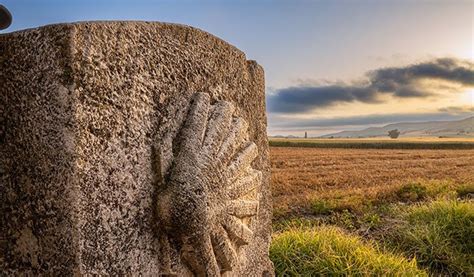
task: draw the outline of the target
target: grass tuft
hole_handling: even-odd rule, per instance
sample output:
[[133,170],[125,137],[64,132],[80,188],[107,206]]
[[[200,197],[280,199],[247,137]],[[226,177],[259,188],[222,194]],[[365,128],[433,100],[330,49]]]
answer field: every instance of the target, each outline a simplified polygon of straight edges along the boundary
[[458,197],[463,198],[473,198],[474,196],[474,184],[472,183],[467,183],[469,184],[464,184],[460,186],[456,189],[457,195]]
[[474,275],[474,203],[470,202],[462,202],[454,200],[444,200],[442,201],[437,201],[426,204],[409,207],[401,211],[401,217],[405,222],[397,227],[391,232],[392,240],[392,246],[399,250],[403,251],[406,255],[416,257],[420,265],[428,268],[433,272],[451,275]]
[[316,215],[329,215],[335,207],[334,203],[331,202],[327,200],[321,199],[315,199],[311,204],[311,208],[312,212]]
[[400,256],[384,252],[377,247],[363,242],[355,236],[349,235],[334,227],[319,227],[312,230],[296,229],[292,229],[279,234],[275,235],[270,250],[270,256],[275,266],[276,276],[391,276],[427,276],[426,272],[418,268],[415,260],[410,261]]
[[426,186],[425,186],[420,183],[409,183],[400,187],[396,192],[396,194],[399,200],[405,202],[414,202],[422,200],[424,200],[427,196],[428,195]]

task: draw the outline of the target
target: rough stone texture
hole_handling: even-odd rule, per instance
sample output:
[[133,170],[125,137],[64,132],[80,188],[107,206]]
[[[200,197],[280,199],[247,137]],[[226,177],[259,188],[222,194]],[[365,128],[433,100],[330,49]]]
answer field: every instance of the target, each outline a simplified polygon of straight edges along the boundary
[[[156,275],[160,273],[221,275],[230,276],[257,276],[274,274],[268,257],[271,229],[268,152],[264,98],[264,76],[262,68],[255,61],[247,61],[243,53],[225,42],[205,32],[183,25],[141,22],[93,22],[53,25],[0,36],[0,248],[0,270],[7,274],[103,274],[118,275],[129,274]],[[227,144],[234,154],[219,155]],[[226,157],[225,163],[217,157]]]

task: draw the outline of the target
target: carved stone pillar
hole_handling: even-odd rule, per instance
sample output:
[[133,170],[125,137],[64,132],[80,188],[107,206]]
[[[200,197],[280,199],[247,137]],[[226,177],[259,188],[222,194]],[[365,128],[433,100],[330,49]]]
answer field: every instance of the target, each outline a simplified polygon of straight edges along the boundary
[[143,22],[94,22],[55,25],[0,35],[0,270],[6,274],[117,275],[128,274],[154,276],[159,274],[183,276],[251,276],[274,275],[268,256],[271,232],[271,197],[269,189],[269,159],[266,125],[263,69],[255,61],[248,61],[241,51],[208,33],[183,25]]

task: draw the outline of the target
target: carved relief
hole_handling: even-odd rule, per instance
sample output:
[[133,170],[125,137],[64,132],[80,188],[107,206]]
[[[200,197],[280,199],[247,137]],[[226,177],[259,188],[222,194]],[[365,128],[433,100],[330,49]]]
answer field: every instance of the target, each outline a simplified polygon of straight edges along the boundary
[[[202,93],[195,94],[186,119],[178,136],[180,140],[174,154],[170,169],[166,172],[162,172],[161,150],[156,148],[155,170],[158,174],[159,189],[157,204],[157,212],[161,233],[164,237],[161,242],[165,247],[169,247],[169,237],[179,244],[181,259],[194,274],[200,276],[217,276],[237,269],[241,263],[239,253],[241,247],[249,243],[253,237],[253,233],[249,226],[250,220],[255,220],[258,210],[258,192],[262,179],[262,173],[250,166],[259,153],[256,144],[249,141],[247,132],[248,126],[244,119],[234,116],[234,105],[225,101],[219,101],[211,106],[209,95]],[[169,263],[165,271],[171,272]]]

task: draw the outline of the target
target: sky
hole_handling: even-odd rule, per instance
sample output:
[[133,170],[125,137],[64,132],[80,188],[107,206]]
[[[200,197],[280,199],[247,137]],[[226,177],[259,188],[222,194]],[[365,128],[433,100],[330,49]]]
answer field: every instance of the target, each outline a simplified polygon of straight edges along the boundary
[[268,121],[268,131],[270,135],[303,135],[306,130],[310,137],[345,130],[353,130],[403,121],[454,120],[474,116],[474,1],[448,0],[429,1],[423,0],[332,0],[325,1],[293,0],[282,1],[250,0],[231,1],[227,0],[173,0],[163,1],[141,0],[117,0],[113,1],[97,0],[0,0],[13,14],[14,22],[7,32],[54,23],[93,20],[137,20],[170,22],[186,24],[205,30],[225,40],[245,52],[248,59],[254,59],[265,68]]

